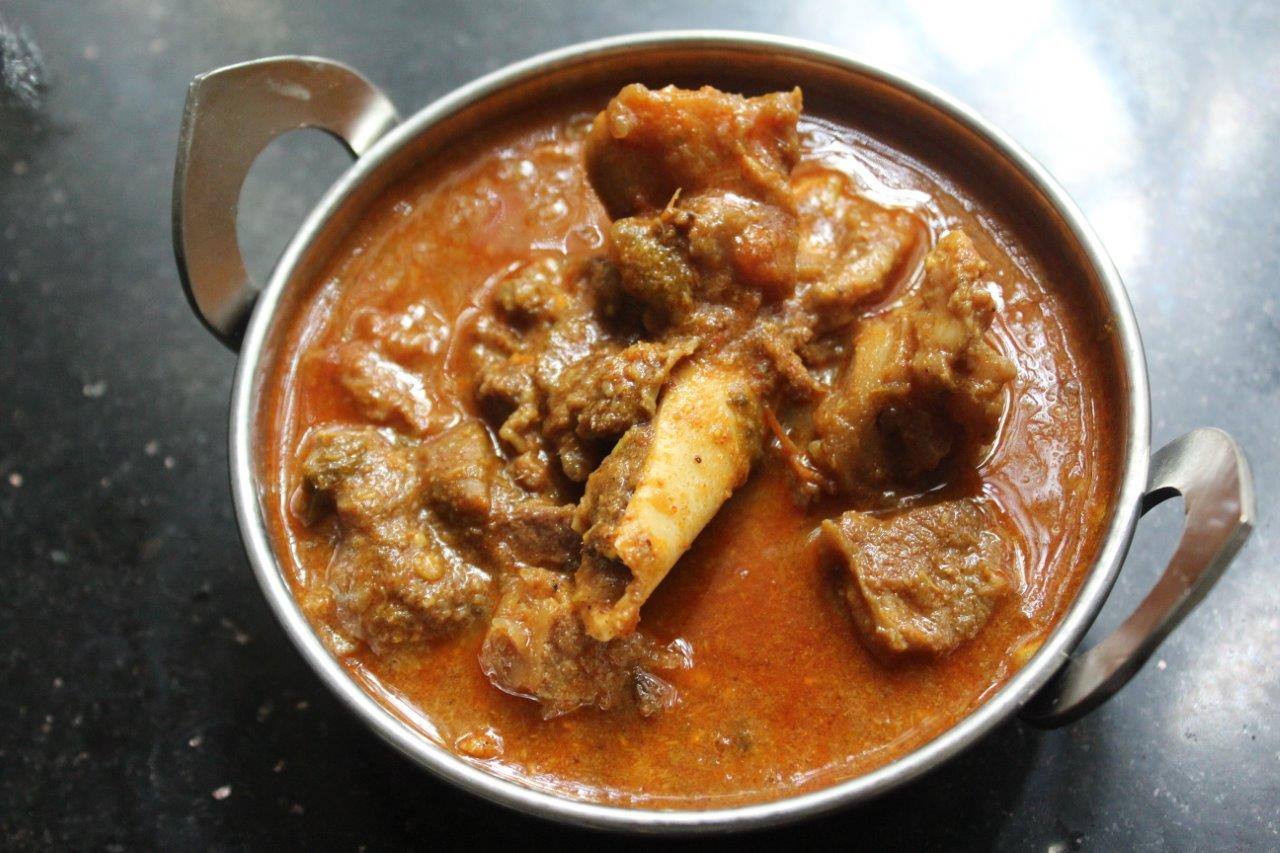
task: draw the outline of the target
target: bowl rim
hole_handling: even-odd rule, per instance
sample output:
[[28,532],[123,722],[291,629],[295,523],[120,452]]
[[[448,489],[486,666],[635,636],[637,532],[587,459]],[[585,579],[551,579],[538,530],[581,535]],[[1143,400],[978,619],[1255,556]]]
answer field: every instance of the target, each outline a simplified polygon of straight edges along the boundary
[[[700,833],[759,828],[793,821],[872,798],[917,777],[958,754],[1015,713],[1050,680],[1088,630],[1111,589],[1131,541],[1147,476],[1150,436],[1148,379],[1140,333],[1120,276],[1078,207],[1050,174],[1008,136],[965,105],[935,87],[840,50],[809,41],[759,33],[721,30],[673,30],[621,35],[574,44],[515,62],[467,83],[420,109],[381,139],[329,188],[290,240],[261,293],[245,333],[234,378],[230,411],[230,473],[236,516],[245,548],[263,593],[290,640],[331,691],[377,735],[415,763],[464,790],[520,812],[583,827],[650,833]],[[989,698],[941,735],[882,767],[824,788],[771,801],[697,810],[603,805],[529,787],[474,765],[409,726],[364,689],[329,652],[300,609],[272,547],[257,486],[253,438],[263,351],[287,285],[316,235],[368,177],[394,153],[431,126],[499,90],[551,70],[628,53],[671,48],[783,53],[871,77],[915,98],[975,133],[1004,157],[1051,203],[1096,274],[1119,342],[1120,362],[1127,379],[1127,428],[1113,515],[1093,565],[1068,609],[1034,657]]]

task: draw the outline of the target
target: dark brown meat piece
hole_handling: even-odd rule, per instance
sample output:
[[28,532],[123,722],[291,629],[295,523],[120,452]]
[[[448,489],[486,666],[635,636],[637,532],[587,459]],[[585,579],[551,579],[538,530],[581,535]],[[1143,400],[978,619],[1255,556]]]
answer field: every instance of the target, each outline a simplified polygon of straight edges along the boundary
[[576,573],[577,583],[575,594],[579,605],[611,605],[621,597],[632,578],[631,572],[620,563],[613,542],[617,534],[617,526],[633,494],[652,443],[652,426],[646,425],[634,428],[624,435],[610,454],[588,478],[584,495],[575,512],[574,527],[581,533],[585,549]]
[[823,538],[836,552],[849,575],[846,594],[856,624],[865,641],[880,651],[895,653],[916,652],[938,654],[947,653],[975,635],[987,621],[1000,597],[1008,591],[1003,546],[988,526],[983,511],[974,500],[962,499],[901,511],[886,519],[854,511],[823,523]]
[[788,173],[797,160],[799,148],[796,125],[803,103],[798,89],[749,99],[705,87],[695,91],[669,87],[654,91],[636,83],[624,88],[596,118],[586,142],[586,165],[591,182],[614,220],[640,214],[654,214],[666,207],[678,190],[688,198],[708,190],[729,192],[785,208],[791,204]]
[[482,523],[490,512],[494,482],[499,475],[501,462],[495,451],[487,430],[476,420],[467,420],[423,442],[419,451],[419,462],[425,486],[426,503],[443,518],[456,525],[473,527]]
[[476,561],[494,569],[511,570],[525,565],[569,571],[576,563],[581,538],[573,526],[574,507],[527,494],[510,479],[487,431],[478,421],[468,420],[424,442],[419,453],[426,505],[447,524],[452,539],[476,556]]
[[475,398],[499,424],[498,437],[506,448],[515,454],[508,469],[517,482],[528,491],[558,498],[562,479],[555,467],[555,447],[541,431],[546,414],[546,384],[555,381],[564,368],[585,357],[596,344],[610,345],[603,331],[595,321],[589,298],[559,263],[535,261],[512,272],[496,286],[492,302],[496,315],[483,315],[474,327],[470,349],[476,381]]
[[980,281],[986,267],[966,235],[956,230],[944,236],[926,259],[925,279],[919,292],[897,309],[864,322],[856,334],[853,361],[836,389],[816,408],[814,423],[817,439],[809,445],[813,460],[841,492],[871,492],[904,484],[915,484],[935,473],[946,459],[956,464],[976,464],[994,436],[1003,410],[1005,389],[1014,376],[1014,366],[984,338],[995,311],[995,301]]
[[535,377],[537,363],[535,354],[525,351],[532,348],[526,339],[517,338],[489,318],[482,318],[475,330],[476,343],[472,348],[476,375],[475,398],[495,415],[499,425],[498,435],[507,447],[519,454],[535,451],[541,446],[536,430],[530,431],[541,415]]
[[616,264],[604,256],[589,260],[581,276],[587,297],[594,304],[596,314],[603,326],[615,332],[631,337],[638,335],[643,326],[641,315],[644,309],[643,305],[632,298],[623,285],[621,273]]
[[604,347],[569,366],[545,387],[547,414],[541,426],[544,435],[556,444],[566,475],[576,482],[584,481],[599,461],[598,441],[617,438],[633,426],[648,421],[656,410],[658,396],[674,367],[697,349],[697,339],[678,338],[668,343],[638,342],[616,352]]
[[339,519],[339,541],[326,578],[341,626],[351,636],[366,641],[375,651],[446,635],[485,614],[491,605],[492,585],[489,574],[469,561],[437,532],[437,527],[424,507],[424,482],[417,469],[415,444],[369,428],[333,427],[312,435],[302,469],[305,486],[316,500],[330,500]]
[[645,309],[644,325],[651,330],[660,330],[668,325],[681,323],[692,310],[694,291],[698,284],[698,276],[691,263],[685,238],[663,217],[646,217],[624,218],[613,223],[610,233],[611,258],[619,274],[623,289]]
[[311,435],[302,468],[304,484],[316,496],[326,496],[346,523],[362,528],[375,527],[380,521],[415,505],[421,494],[421,482],[413,460],[414,442],[391,437],[374,427],[327,427]]
[[617,269],[623,289],[643,308],[644,327],[655,334],[672,327],[689,329],[686,321],[694,309],[706,303],[736,303],[745,308],[749,317],[759,303],[743,302],[744,295],[758,294],[757,300],[776,301],[789,296],[795,286],[796,222],[789,208],[781,208],[731,194],[711,192],[678,200],[657,216],[637,216],[614,222],[610,237],[611,260]]
[[674,688],[651,671],[685,667],[685,657],[639,633],[603,644],[587,636],[573,606],[573,577],[556,572],[529,568],[508,579],[481,650],[481,666],[494,684],[508,693],[540,701],[544,718],[557,717],[582,707],[596,707],[604,711],[629,705],[647,717],[673,704],[677,699]]
[[642,467],[648,456],[652,443],[653,430],[650,424],[636,427],[626,433],[607,457],[588,479],[583,497],[577,507],[574,525],[583,535],[587,545],[611,557],[617,556],[610,545],[606,544],[614,535],[616,526],[632,495]]
[[610,252],[624,290],[643,306],[645,327],[656,334],[671,325],[689,332],[706,323],[685,324],[690,314],[702,303],[734,303],[752,315],[758,303],[741,303],[745,294],[769,301],[784,298],[794,289],[797,236],[788,173],[800,156],[796,125],[800,108],[800,92],[777,93],[749,99],[704,88],[693,92],[669,87],[656,92],[635,84],[622,90],[597,118],[587,142],[586,157],[591,180],[615,220],[611,229]]
[[553,322],[571,308],[571,299],[564,286],[565,271],[563,258],[548,256],[522,266],[501,280],[494,288],[494,302],[508,319],[519,325],[527,325],[538,322]]
[[587,160],[592,182],[614,217],[609,248],[625,290],[645,307],[645,326],[656,333],[669,325],[680,326],[698,303],[734,301],[744,292],[757,294],[768,302],[786,298],[794,288],[797,234],[788,173],[800,156],[796,123],[801,105],[798,91],[748,99],[706,88],[694,92],[670,88],[655,92],[638,85],[625,88],[597,118],[587,144]]
[[504,569],[513,570],[528,566],[567,572],[577,565],[582,538],[572,525],[576,507],[569,505],[558,505],[536,497],[500,504],[493,514],[488,529],[491,535],[490,545]]
[[[552,287],[548,273],[517,272],[503,281],[514,283],[507,294],[500,283],[495,299],[504,315],[525,318],[525,326],[505,327],[490,319],[476,331],[477,399],[502,419],[498,436],[516,455],[510,472],[524,488],[553,497],[555,480],[560,475],[574,482],[584,482],[612,441],[632,426],[650,419],[656,410],[657,398],[672,369],[699,346],[695,337],[676,337],[661,341],[632,341],[630,334],[615,331],[596,309],[597,297],[617,298],[601,291],[608,286],[608,268],[598,264],[587,267],[572,286],[563,281]],[[534,316],[545,320],[532,328],[527,325]],[[553,458],[559,462],[559,471],[552,470]]]

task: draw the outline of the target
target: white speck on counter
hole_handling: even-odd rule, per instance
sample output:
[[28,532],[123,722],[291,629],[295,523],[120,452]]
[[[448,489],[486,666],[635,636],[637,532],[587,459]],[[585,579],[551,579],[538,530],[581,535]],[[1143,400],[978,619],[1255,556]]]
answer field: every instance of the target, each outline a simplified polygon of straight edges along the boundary
[[197,734],[188,739],[188,746],[193,749],[201,746],[203,739],[201,735]]
[[147,442],[147,443],[144,447],[144,452],[149,456],[155,456],[159,451],[159,444],[157,440],[154,439]]
[[1160,670],[1165,670],[1167,667],[1167,663],[1164,659],[1160,659],[1157,663],[1157,668]]
[[95,45],[86,45],[83,50],[82,54],[84,59],[89,61],[93,61],[99,58],[100,54],[99,48]]
[[50,550],[49,556],[51,561],[55,564],[60,565],[66,565],[69,561],[69,556],[65,551],[58,549]]
[[176,464],[176,459],[172,456],[166,456],[163,461],[163,465],[165,469],[173,469]]
[[220,801],[225,800],[231,795],[232,791],[231,785],[224,785],[212,791],[212,797],[216,800]]
[[226,630],[232,633],[232,637],[235,643],[242,645],[247,645],[250,641],[250,635],[242,630],[241,628],[229,619],[224,617],[220,621],[221,626]]
[[22,474],[18,472],[13,472],[9,474],[8,479],[9,484],[14,488],[21,488],[24,482],[24,479]]
[[99,381],[87,384],[82,387],[82,393],[86,398],[95,399],[103,397],[107,389],[107,384],[104,379]]

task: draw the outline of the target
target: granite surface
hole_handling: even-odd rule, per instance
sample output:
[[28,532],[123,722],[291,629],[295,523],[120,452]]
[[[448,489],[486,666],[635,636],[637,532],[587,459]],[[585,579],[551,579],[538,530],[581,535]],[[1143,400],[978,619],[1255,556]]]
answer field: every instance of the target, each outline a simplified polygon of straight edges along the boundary
[[[542,50],[601,35],[675,26],[756,29],[822,40],[944,87],[1011,133],[1061,180],[1096,226],[1126,280],[1148,348],[1156,445],[1202,424],[1226,427],[1252,457],[1261,512],[1254,538],[1214,591],[1118,697],[1076,725],[1046,734],[1012,722],[937,773],[865,807],[750,839],[767,844],[1009,849],[1249,849],[1280,847],[1278,496],[1280,360],[1280,6],[1270,2],[1168,3],[810,3],[340,3],[4,0],[0,108],[0,824],[0,847],[98,849],[283,847],[373,849],[547,840],[557,828],[491,807],[436,782],[388,750],[329,695],[284,638],[259,594],[237,537],[227,479],[226,410],[234,358],[191,317],[175,276],[168,226],[172,160],[186,83],[198,71],[279,52],[338,57],[364,71],[409,112],[477,75]],[[243,196],[241,234],[259,275],[346,159],[332,140],[303,132],[276,143],[254,169]],[[1178,509],[1166,506],[1145,521],[1101,627],[1113,625],[1155,579],[1177,533]]]

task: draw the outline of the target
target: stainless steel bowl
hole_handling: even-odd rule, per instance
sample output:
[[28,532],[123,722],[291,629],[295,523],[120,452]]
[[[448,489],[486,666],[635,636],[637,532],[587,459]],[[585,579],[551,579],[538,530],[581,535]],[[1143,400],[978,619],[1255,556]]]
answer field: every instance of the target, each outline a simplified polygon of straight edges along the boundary
[[[231,405],[230,442],[232,488],[244,544],[264,593],[288,635],[321,678],[373,731],[419,765],[466,790],[511,808],[575,824],[645,832],[717,831],[775,824],[868,800],[941,764],[1017,713],[1036,725],[1055,726],[1078,718],[1118,690],[1214,583],[1252,528],[1253,498],[1248,465],[1234,442],[1218,429],[1195,430],[1150,457],[1148,388],[1144,354],[1133,312],[1116,271],[1081,213],[1054,180],[1014,142],[962,104],[933,88],[819,45],[757,34],[682,31],[626,36],[581,44],[521,61],[466,85],[400,122],[388,98],[352,69],[328,60],[293,56],[258,60],[202,74],[190,85],[175,175],[174,236],[179,270],[194,310],[216,336],[240,352]],[[1061,277],[1105,323],[1125,411],[1113,413],[1122,456],[1106,534],[1073,604],[1036,655],[993,696],[947,732],[885,767],[824,789],[764,803],[699,811],[607,807],[525,787],[464,761],[417,731],[366,692],[327,650],[299,610],[271,543],[264,519],[258,450],[260,388],[287,319],[342,239],[381,193],[420,164],[466,141],[474,129],[533,106],[593,91],[603,94],[632,81],[710,84],[746,92],[802,85],[810,110],[857,116],[859,125],[991,190],[995,207],[1017,212],[1037,250],[1050,253],[1073,274]],[[322,127],[342,139],[357,159],[310,213],[261,289],[247,278],[236,241],[235,220],[239,189],[254,158],[275,136],[299,127]],[[1174,494],[1185,498],[1185,531],[1161,579],[1118,630],[1088,652],[1072,653],[1101,608],[1116,578],[1140,515]]]

